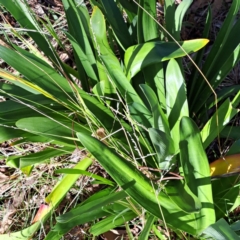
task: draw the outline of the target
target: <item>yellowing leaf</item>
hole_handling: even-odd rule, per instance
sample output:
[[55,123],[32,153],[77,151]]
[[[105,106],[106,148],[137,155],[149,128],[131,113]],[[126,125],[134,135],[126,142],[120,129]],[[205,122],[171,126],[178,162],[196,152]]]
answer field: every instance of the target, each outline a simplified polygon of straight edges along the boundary
[[226,157],[216,160],[210,164],[210,173],[212,177],[214,176],[218,176],[231,174],[240,172],[240,154],[236,154],[234,155],[226,156]]
[[46,214],[51,210],[52,210],[52,206],[51,208],[50,206],[45,204],[41,204],[39,209],[32,222],[32,224],[38,221],[41,221]]
[[12,81],[16,81],[21,83],[26,86],[42,94],[48,98],[52,99],[56,101],[56,99],[50,94],[44,90],[40,87],[28,81],[23,79],[20,77],[19,77],[7,72],[0,69],[0,75],[1,77]]

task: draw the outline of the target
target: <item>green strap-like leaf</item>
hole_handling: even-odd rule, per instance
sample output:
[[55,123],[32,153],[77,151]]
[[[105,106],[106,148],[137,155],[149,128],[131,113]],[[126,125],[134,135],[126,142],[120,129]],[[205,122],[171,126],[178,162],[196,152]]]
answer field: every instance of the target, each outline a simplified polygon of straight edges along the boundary
[[240,111],[234,108],[233,108],[228,98],[219,108],[217,112],[215,112],[215,113],[205,125],[202,130],[201,133],[201,135],[203,143],[204,148],[208,147],[211,142],[215,139],[224,127],[224,126],[228,124],[233,117]]
[[183,0],[179,5],[176,10],[175,13],[175,30],[173,36],[175,40],[180,41],[180,33],[182,29],[182,24],[184,16],[189,7],[193,1],[194,0]]
[[140,0],[138,4],[142,7],[138,7],[138,17],[137,30],[138,42],[139,44],[142,43],[158,38],[158,26],[156,22],[154,21],[156,17],[156,0],[150,0],[152,1],[144,0]]
[[119,8],[118,7],[116,2],[111,0],[101,0],[100,2],[101,6],[97,5],[96,6],[100,7],[101,10],[110,25],[113,30],[115,36],[118,43],[122,48],[124,50],[126,49],[133,44],[133,41],[131,36],[128,30],[128,27],[124,20],[123,15]]
[[[29,79],[29,81],[41,88],[51,95],[52,94],[56,99],[60,99],[66,101],[67,96],[68,94],[70,99],[73,96],[71,87],[66,79],[58,74],[56,71],[45,62],[34,55],[30,53],[25,50],[18,48],[18,52],[12,50],[8,48],[4,47],[0,45],[0,52],[1,58],[27,78]],[[18,61],[15,60],[18,59]],[[18,79],[15,80],[18,81]]]
[[220,219],[220,220],[209,227],[204,231],[204,234],[213,238],[213,239],[222,240],[235,240],[239,239],[239,236],[233,231],[229,225],[224,219]]
[[170,135],[170,133],[169,124],[166,116],[162,109],[154,92],[149,86],[145,84],[141,84],[140,87],[145,95],[145,96],[147,99],[151,108],[152,113],[153,117],[154,123],[153,127],[162,131],[169,135]]
[[211,185],[210,170],[208,160],[205,152],[203,147],[201,137],[198,128],[195,123],[191,119],[187,117],[183,117],[180,124],[180,133],[181,139],[179,149],[180,147],[180,154],[181,164],[183,171],[184,178],[188,186],[194,195],[196,195],[202,204],[202,208],[199,213],[195,213],[197,228],[203,230],[207,227],[215,222],[215,214],[213,202]]
[[[236,65],[239,62],[240,58],[240,45],[238,45],[235,49],[231,50],[231,51],[228,55],[230,56],[225,55],[224,57],[224,61],[221,66],[219,62],[218,62],[216,71],[214,71],[214,74],[210,77],[207,76],[213,89],[216,89],[219,84],[224,80],[229,73]],[[193,101],[191,107],[195,106],[194,108],[194,112],[197,112],[204,104],[207,98],[213,93],[211,88],[205,83],[204,86],[199,94],[197,93],[199,92],[195,92],[194,97],[191,99],[195,100]],[[204,82],[206,81],[202,80],[197,80],[199,84],[199,81]],[[215,104],[215,100],[214,98],[213,104]],[[201,88],[198,88],[194,90],[198,90]],[[239,27],[240,29],[240,25],[239,23]]]
[[[188,82],[188,95],[191,102],[194,101],[196,94],[196,86],[200,85],[197,83],[197,79],[199,72],[197,68],[193,65],[192,70],[191,77],[191,81]],[[211,27],[212,19],[212,14],[211,7],[209,6],[204,28],[204,31],[202,35],[202,38],[206,38],[209,36],[209,32]],[[196,53],[196,58],[195,56],[194,60],[197,66],[201,66],[202,62],[203,54],[204,56],[205,49],[203,48]]]
[[217,220],[223,217],[227,216],[227,215],[233,206],[235,202],[239,196],[239,176],[231,176],[229,177],[218,178],[213,180],[212,181],[212,188],[213,194],[214,204],[216,215],[216,220]]
[[44,117],[31,117],[27,118],[23,118],[18,121],[17,121],[16,125],[21,129],[25,130],[38,135],[45,136],[50,138],[64,143],[70,145],[75,145],[74,141],[74,133],[77,129],[86,134],[92,135],[88,128],[84,127],[79,124],[75,124],[73,129],[72,126],[72,122],[68,121],[68,120],[63,122],[63,121],[60,122],[56,120],[54,121],[51,119]]
[[151,215],[147,217],[147,220],[145,225],[138,238],[140,240],[148,240],[149,238],[149,234],[151,229],[153,225],[155,220],[156,220],[156,217],[152,215]]
[[[196,234],[201,231],[203,226],[198,227],[198,219],[196,219],[194,214],[187,214],[180,209],[164,192],[160,190],[159,196],[157,192],[157,186],[151,184],[149,180],[137,169],[129,162],[118,155],[111,149],[96,139],[92,137],[85,135],[81,133],[76,134],[83,144],[93,155],[101,164],[104,168],[122,189],[130,196],[139,204],[152,214],[157,217],[165,219],[166,223],[177,228],[192,234]],[[205,215],[201,215],[199,219],[205,219]],[[206,225],[208,222],[206,220]]]
[[[216,86],[216,84],[221,82],[229,71],[234,67],[237,58],[239,62],[239,49],[240,35],[236,34],[240,26],[240,20],[236,21],[236,17],[239,11],[240,5],[240,0],[233,0],[231,7],[225,20],[221,27],[219,32],[215,40],[210,52],[207,57],[202,70],[209,82],[211,86]],[[212,92],[205,80],[199,75],[195,83],[196,88],[193,86],[191,90],[191,111],[196,113],[205,102],[205,97],[203,100],[202,98],[208,94]],[[233,53],[236,49],[236,51],[233,55]],[[205,91],[207,88],[207,92]]]
[[105,29],[106,28],[102,29],[105,25],[105,23],[103,15],[99,9],[100,8],[94,7],[91,20],[91,25],[93,33],[96,39],[97,43],[98,54],[100,54],[100,59],[102,60],[108,74],[112,82],[109,81],[108,85],[114,84],[124,99],[131,103],[131,102],[142,103],[142,101],[139,97],[134,89],[124,74],[119,62],[115,55],[112,52],[112,51],[109,46],[106,38]]
[[175,160],[174,156],[175,152],[174,143],[172,139],[168,134],[157,129],[151,128],[150,127],[149,132],[150,138],[157,154],[158,163],[158,167],[162,170],[168,170],[172,168],[175,162],[174,160]]
[[128,195],[123,191],[119,191],[121,192],[115,192],[108,194],[108,195],[98,199],[97,201],[92,201],[72,209],[68,212],[58,217],[57,218],[57,223],[54,227],[53,231],[58,232],[58,234],[65,234],[75,226],[89,222],[102,217],[107,216],[110,214],[105,211],[104,207],[124,198]]
[[95,236],[98,236],[103,233],[108,232],[108,231],[113,229],[126,223],[126,222],[131,220],[137,217],[137,214],[129,210],[122,213],[116,214],[115,214],[104,219],[92,226],[89,232]]
[[178,42],[181,46],[186,52],[186,53],[174,42],[159,42],[161,41],[150,42],[133,46],[127,49],[125,53],[124,59],[128,80],[134,76],[141,70],[147,66],[156,63],[168,60],[172,58],[178,58],[184,56],[188,53],[196,52],[203,47],[208,43],[208,39],[198,39],[192,40],[182,42]]
[[[165,25],[166,30],[172,35],[176,34],[175,33],[175,17],[176,5],[174,0],[165,0],[164,3],[164,15],[166,24]],[[168,38],[169,41],[173,41],[171,37],[164,31],[164,35]]]
[[183,116],[189,116],[188,105],[186,93],[185,81],[182,73],[178,63],[175,59],[171,59],[167,65],[166,74],[166,107],[169,125],[171,131],[171,135],[174,142],[175,150],[176,151],[178,151],[180,136],[179,132],[179,128],[180,120],[181,120]]
[[[82,85],[83,89],[88,92],[90,92],[90,86],[94,86],[97,82],[96,72],[97,72],[96,64],[96,60],[90,43],[86,31],[86,27],[87,29],[89,23],[85,23],[90,19],[86,19],[84,13],[84,7],[76,7],[73,0],[63,0],[63,4],[66,14],[66,18],[67,18],[70,35],[69,36],[74,48],[74,53],[79,75]],[[92,82],[86,77],[90,74]]]

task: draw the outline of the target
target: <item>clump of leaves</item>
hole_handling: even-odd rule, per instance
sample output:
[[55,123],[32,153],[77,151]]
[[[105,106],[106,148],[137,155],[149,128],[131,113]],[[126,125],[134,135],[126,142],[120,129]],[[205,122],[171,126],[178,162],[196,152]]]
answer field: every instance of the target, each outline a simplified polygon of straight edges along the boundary
[[[25,1],[8,1],[0,0],[1,4],[13,15],[26,32],[36,43],[40,51],[27,51],[9,42],[9,47],[0,46],[0,57],[19,72],[21,77],[0,69],[0,75],[11,83],[1,83],[1,93],[10,99],[1,103],[0,141],[21,137],[19,142],[52,142],[60,147],[56,149],[49,149],[22,157],[16,156],[7,158],[7,164],[30,174],[33,166],[52,157],[70,153],[77,147],[87,149],[89,154],[72,169],[63,169],[64,177],[52,192],[45,200],[46,204],[41,208],[34,224],[20,232],[0,236],[6,239],[29,239],[49,216],[80,175],[89,175],[107,187],[68,212],[56,218],[57,223],[47,235],[45,239],[59,239],[76,225],[93,222],[90,232],[95,237],[140,216],[145,220],[139,239],[147,239],[151,231],[160,238],[165,238],[157,228],[159,224],[167,230],[182,231],[198,237],[202,232],[209,235],[208,226],[221,233],[216,221],[224,217],[227,212],[236,207],[239,192],[238,179],[234,176],[212,180],[208,161],[205,150],[238,112],[237,107],[240,101],[239,90],[230,101],[232,90],[216,95],[214,90],[239,60],[239,37],[233,37],[237,30],[240,20],[235,19],[240,6],[240,0],[235,0],[201,71],[198,66],[204,52],[203,48],[208,42],[207,37],[211,22],[211,10],[209,9],[203,39],[180,41],[180,35],[184,14],[193,1],[183,0],[178,6],[171,0],[164,1],[164,28],[156,22],[156,1],[99,1],[91,0],[92,12],[91,17],[83,1],[63,0],[68,26],[66,36],[72,45],[77,70],[62,62]],[[192,80],[186,85],[181,58],[196,52],[194,64],[192,60]],[[111,181],[85,171],[96,158],[111,177]],[[65,49],[50,23],[42,23],[45,30]],[[196,116],[203,126],[201,132],[191,116]],[[216,110],[210,118],[206,117],[206,113],[214,105]],[[229,152],[233,153],[240,142],[236,141]],[[76,83],[75,79],[80,80],[81,86]],[[232,237],[237,235],[232,231]]]

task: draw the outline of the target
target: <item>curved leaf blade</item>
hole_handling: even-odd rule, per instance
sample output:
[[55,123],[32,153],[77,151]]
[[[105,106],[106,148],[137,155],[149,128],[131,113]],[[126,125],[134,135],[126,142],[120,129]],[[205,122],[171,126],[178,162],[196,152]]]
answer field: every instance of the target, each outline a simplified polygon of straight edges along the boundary
[[107,41],[106,30],[102,31],[102,27],[105,26],[105,22],[104,17],[99,8],[95,6],[92,15],[91,20],[91,24],[93,35],[96,39],[97,49],[106,71],[108,74],[111,81],[108,78],[108,82],[105,83],[105,88],[112,88],[114,84],[124,99],[126,99],[128,103],[135,102],[142,104],[142,101],[131,84],[127,79],[117,58],[113,53]]
[[210,165],[211,176],[215,177],[216,176],[220,176],[227,175],[233,173],[239,173],[240,171],[240,154],[237,154],[233,155],[229,155],[227,156],[214,161]]
[[215,214],[213,202],[211,183],[210,172],[208,161],[206,154],[204,150],[200,134],[198,128],[195,123],[191,119],[187,117],[183,117],[180,124],[180,135],[181,139],[180,144],[180,158],[184,176],[186,183],[189,187],[193,194],[197,196],[201,202],[203,206],[199,213],[195,213],[197,225],[197,228],[203,230],[207,227],[215,222]]
[[185,52],[174,42],[167,42],[155,41],[149,42],[142,44],[136,45],[131,47],[126,50],[124,58],[124,62],[126,67],[127,78],[130,79],[134,76],[141,70],[147,66],[156,63],[169,60],[172,58],[178,58],[186,55],[187,52],[189,54],[197,51],[203,47],[207,44],[209,40],[205,39],[195,39],[197,40],[192,40],[181,42],[179,42],[180,46],[185,50]]
[[104,144],[92,137],[85,135],[81,133],[77,133],[78,137],[82,143],[93,155],[101,164],[104,168],[124,191],[130,196],[139,204],[152,214],[163,219],[162,212],[165,220],[169,225],[190,233],[195,234],[203,230],[202,228],[197,228],[195,216],[194,214],[188,214],[182,211],[162,190],[159,195],[157,192],[156,194],[157,186],[152,186],[148,179],[129,162],[124,159],[116,154],[113,150],[109,148]]
[[180,120],[185,116],[189,116],[188,103],[186,94],[186,90],[185,81],[182,72],[178,63],[175,59],[171,59],[168,64],[167,66],[166,73],[166,107],[169,125],[171,131],[171,135],[174,142],[175,151],[178,151],[179,145],[180,136],[179,129]]

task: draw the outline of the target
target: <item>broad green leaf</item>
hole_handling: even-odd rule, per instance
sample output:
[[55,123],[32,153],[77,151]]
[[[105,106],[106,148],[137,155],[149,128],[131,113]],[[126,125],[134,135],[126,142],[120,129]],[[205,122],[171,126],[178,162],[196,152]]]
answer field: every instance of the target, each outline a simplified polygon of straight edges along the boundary
[[62,234],[57,233],[59,232],[49,231],[51,232],[48,232],[47,236],[43,239],[45,240],[58,240],[62,239]]
[[238,140],[233,143],[229,150],[227,154],[228,155],[240,154],[240,137]]
[[97,192],[90,196],[84,201],[78,205],[76,206],[78,207],[85,204],[90,202],[94,202],[99,201],[97,200],[101,198],[109,195],[115,191],[115,188],[111,187],[106,187],[108,188],[105,188]]
[[132,1],[119,0],[120,3],[124,9],[128,17],[128,21],[133,22],[135,17],[136,20],[136,16],[137,14],[138,8],[137,4],[136,4]]
[[[227,59],[227,55],[222,57],[226,60],[225,61],[221,66],[219,62],[218,68],[215,72],[214,70],[214,75],[210,77],[207,76],[213,89],[216,89],[219,84],[224,80],[229,73],[236,65],[239,62],[240,58],[240,45],[238,45],[231,53],[229,57]],[[203,105],[208,97],[212,94],[212,90],[209,86],[205,84],[205,85],[199,94],[196,92],[193,98],[194,102],[193,103],[197,100],[194,110],[195,111],[197,112]],[[206,81],[202,80],[200,80],[204,82]],[[240,23],[239,26],[240,28]],[[200,89],[199,87],[198,90]]]
[[124,141],[121,137],[125,135],[117,130],[123,127],[122,126],[126,129],[131,132],[132,131],[130,126],[125,122],[120,120],[120,122],[116,120],[114,115],[110,109],[105,106],[99,101],[94,97],[88,94],[82,90],[78,88],[79,96],[83,101],[87,108],[91,113],[96,118],[98,122],[108,130],[111,131],[118,131],[114,136],[117,137],[121,138],[122,141]]
[[[110,133],[114,132],[114,138],[117,138],[119,142],[120,141],[121,141],[121,145],[125,147],[125,149],[129,149],[129,142],[127,142],[125,135],[123,131],[119,131],[120,128],[121,130],[123,126],[125,128],[124,129],[130,133],[133,131],[130,125],[123,120],[116,121],[116,118],[110,109],[109,109],[100,102],[97,99],[80,89],[78,89],[79,93],[80,96],[93,116],[96,118],[100,125],[107,129]],[[139,142],[140,140],[141,147],[143,152],[146,153],[148,150],[145,144],[140,138]]]
[[149,238],[149,234],[153,225],[155,220],[156,220],[156,217],[152,215],[147,215],[147,219],[145,225],[138,238],[140,240],[148,240]]
[[180,39],[180,33],[182,29],[183,18],[184,18],[186,12],[193,1],[194,0],[183,0],[178,6],[175,12],[175,30],[173,36],[175,39],[175,40],[179,41]]
[[162,131],[169,135],[170,135],[170,133],[169,124],[166,116],[162,109],[154,92],[149,86],[145,84],[141,84],[140,87],[145,95],[145,96],[147,99],[151,108],[151,110],[154,122],[153,125],[154,128]]
[[[137,19],[137,32],[138,44],[142,43],[158,39],[159,35],[158,26],[155,20],[156,18],[156,0],[149,1],[147,0],[140,0],[139,3]],[[162,78],[163,74],[162,68],[161,64],[157,63],[147,67],[143,70],[144,77],[145,83],[149,85],[155,92],[156,94],[160,94],[159,100],[160,98],[162,103],[165,107],[165,97],[163,97],[164,88],[163,85],[164,83]],[[138,85],[140,83],[138,79],[136,80]]]
[[131,117],[139,124],[140,128],[141,126],[145,128],[145,129],[149,128],[153,126],[153,117],[151,113],[144,105],[133,102],[133,103],[128,105],[129,110]]
[[[197,51],[203,47],[208,43],[208,39],[195,39],[197,40],[192,40],[181,42],[179,42],[180,47],[174,42],[168,42],[154,41],[146,43],[133,46],[127,49],[125,53],[124,60],[126,68],[127,78],[129,79],[136,75],[139,71],[148,66],[152,64],[160,62],[169,60],[172,58],[177,58],[185,56],[187,52],[189,54]],[[184,50],[183,52],[182,47]]]
[[[225,87],[219,91],[217,93],[217,102],[219,102],[227,98],[235,95],[235,94],[240,92],[240,85],[232,85],[234,86]],[[215,97],[213,96],[209,98],[206,104],[206,108],[208,109],[215,105]]]
[[[99,81],[97,76],[92,65],[87,56],[84,52],[81,47],[76,41],[70,34],[66,32],[66,34],[73,47],[75,51],[75,58],[78,58],[78,60],[81,64],[82,67],[81,68],[82,71],[85,70],[86,74],[90,79],[90,83],[92,87],[93,86]],[[89,79],[85,79],[85,81],[81,78],[82,74],[80,72],[79,74],[79,79],[81,79],[81,82],[82,86],[85,86],[84,90],[89,91]],[[95,63],[96,65],[96,62]]]
[[201,135],[203,143],[204,148],[208,147],[211,142],[215,139],[224,127],[224,126],[228,124],[233,117],[237,114],[239,110],[233,108],[228,98],[219,108],[218,110],[210,119],[205,125],[201,132]]
[[[219,69],[215,71],[214,72],[211,77],[210,75],[208,79],[212,79],[211,84],[214,89],[220,84],[229,73],[236,65],[239,62],[240,58],[240,45],[239,47],[240,38],[239,40],[236,44],[235,42],[236,47],[231,50],[230,54],[228,54],[228,57],[225,53],[220,57],[225,59],[224,60],[221,66],[221,70]],[[240,20],[236,29],[234,32],[234,34],[240,27]],[[233,37],[232,35],[230,39],[234,39],[235,33]],[[220,63],[218,67],[219,68],[220,68]],[[203,90],[203,92],[205,88],[206,89],[205,87]],[[230,51],[229,48],[228,51]]]
[[98,175],[82,170],[76,169],[72,169],[64,168],[62,169],[56,170],[55,173],[59,173],[72,174],[80,174],[85,175],[98,180],[104,184],[112,186],[116,185],[113,182]]
[[[73,45],[74,49],[75,61],[76,61],[79,77],[81,80],[82,86],[85,91],[90,92],[91,83],[93,87],[97,83],[96,70],[97,72],[96,65],[96,61],[88,38],[82,20],[86,18],[81,19],[80,15],[83,15],[81,8],[77,8],[72,0],[63,0],[63,5],[66,13],[66,17],[68,22],[68,26],[70,34],[69,33],[68,37]],[[92,82],[90,82],[86,75],[91,76]]]
[[223,218],[221,219],[207,228],[208,229],[204,230],[204,234],[218,240],[235,240],[239,239],[239,236],[234,232],[226,221]]
[[[103,62],[101,58],[100,53],[104,55],[109,53],[114,59],[114,54],[109,44],[107,37],[107,32],[105,20],[103,15],[100,10],[96,7],[96,10],[93,12],[90,23],[91,23],[91,29],[93,37],[93,42],[95,45],[97,57],[97,64],[99,75],[99,79],[102,83],[103,81],[102,87],[104,87],[103,91],[104,93],[105,94],[101,96],[105,96],[109,98],[114,98],[114,95],[116,91],[114,86],[110,79],[106,70],[106,67]],[[101,26],[100,28],[97,26]],[[108,102],[110,103],[109,99]]]
[[0,240],[26,240],[31,239],[31,238],[34,234],[34,233],[38,231],[42,224],[43,223],[37,222],[31,225],[31,226],[20,231],[11,233],[3,234],[0,235]]
[[[77,173],[73,175],[71,174],[65,174],[62,180],[56,185],[52,191],[45,199],[46,203],[50,204],[54,206],[58,204],[69,190],[79,177],[81,173]],[[74,168],[75,169],[84,170],[88,168],[92,163],[94,161],[90,158],[86,157],[80,161]]]
[[[29,95],[36,94],[40,94],[36,91],[34,91],[30,88],[27,90],[24,89],[25,86],[23,85],[19,86],[11,84],[5,83],[0,83],[1,95],[6,97],[7,96],[11,95],[25,97]],[[4,73],[7,74],[3,77],[9,80],[10,82],[12,77],[12,79],[14,79],[18,77],[10,73],[6,72]],[[1,73],[5,72],[1,70]],[[8,79],[8,77],[9,75],[10,79]]]
[[74,129],[72,128],[72,124],[70,121],[60,122],[44,117],[28,117],[30,118],[25,118],[21,119],[16,123],[17,127],[25,131],[29,131],[31,133],[42,136],[45,136],[58,141],[62,142],[66,144],[75,145],[74,141],[75,141],[74,137],[76,129],[86,133],[87,134],[91,135],[91,133],[87,128],[77,124],[74,125]]
[[235,34],[239,28],[240,23],[239,19],[236,23],[236,17],[239,11],[240,5],[240,1],[238,0],[234,0],[232,3],[231,7],[223,24],[220,29],[213,46],[208,56],[203,69],[204,73],[211,78],[209,74],[210,73],[214,74],[220,70],[219,68],[231,54],[235,48],[239,45],[240,36]]
[[203,230],[207,227],[215,222],[215,215],[212,194],[211,182],[210,175],[210,171],[207,157],[203,147],[201,137],[197,125],[191,119],[187,117],[183,117],[180,124],[180,135],[181,139],[179,147],[180,149],[180,156],[181,164],[183,171],[184,178],[188,186],[194,195],[196,195],[202,204],[202,208],[199,213],[195,213],[197,225],[197,228]]
[[90,19],[87,7],[82,4],[78,4],[73,0],[63,0],[63,4],[65,9],[67,21],[68,21],[68,25],[70,33],[77,42],[79,46],[83,51],[86,56],[94,71],[96,71],[96,61],[95,57],[94,52],[92,49],[90,39],[91,39],[89,27],[90,25]]
[[[41,93],[42,94],[47,97],[51,99],[53,99],[53,96],[49,93],[45,91],[40,87],[33,83],[29,82],[22,78],[18,76],[12,74],[6,71],[0,69],[0,76],[5,79],[14,84],[15,84],[15,87],[17,87],[27,91],[30,92],[30,93],[26,94],[25,97],[30,95],[31,94],[33,95],[34,94],[36,95]],[[2,89],[1,92],[3,92],[3,94],[9,96],[8,94],[11,94],[11,92],[7,93],[8,92]],[[19,96],[21,96],[20,95],[16,94]],[[19,93],[21,94],[21,92]]]
[[215,210],[216,216],[216,220],[220,219],[220,218],[228,216],[229,213],[234,206],[235,203],[239,196],[239,179],[238,175],[234,175],[236,176],[220,177],[212,180],[212,188],[214,203]]
[[158,101],[159,101],[162,108],[165,109],[166,109],[166,100],[165,91],[164,72],[164,68],[162,63],[156,63],[158,64],[154,64],[147,67],[142,70],[144,77],[145,82],[148,86],[152,88],[152,89],[158,97]]
[[106,39],[106,35],[104,35],[105,31],[102,31],[102,24],[104,23],[104,19],[102,14],[100,10],[96,7],[94,7],[92,16],[91,21],[91,25],[93,33],[93,34],[96,38],[98,49],[100,55],[100,59],[102,60],[107,72],[108,73],[111,80],[110,84],[114,83],[114,84],[124,99],[126,98],[127,102],[131,102],[142,103],[142,101],[139,97],[134,89],[127,79],[122,69],[118,60],[114,55],[108,44]]
[[[164,9],[165,25],[166,30],[173,36],[175,33],[175,15],[176,5],[174,0],[165,0],[164,3]],[[167,37],[168,41],[173,41],[173,39],[163,30],[165,36]]]
[[[61,76],[51,67],[47,63],[28,52],[19,48],[18,49],[19,53],[8,48],[6,48],[0,45],[0,52],[1,58],[14,68],[25,76],[29,81],[30,87],[40,92],[39,88],[42,88],[49,96],[49,98],[53,98],[50,96],[53,95],[55,99],[60,99],[66,101],[69,97],[71,100],[72,94],[72,90],[67,80]],[[26,80],[25,85],[28,84]],[[19,81],[16,78],[15,81]],[[15,60],[18,59],[18,61]]]
[[22,169],[23,168],[44,162],[47,160],[48,160],[53,157],[60,156],[65,154],[69,154],[75,149],[72,147],[66,147],[62,149],[61,148],[57,149],[51,148],[43,149],[45,150],[36,153],[30,154],[26,156],[20,156],[9,157],[7,160],[7,165],[13,167]]
[[[197,80],[199,73],[199,71],[194,64],[192,68],[191,81],[189,81],[187,85],[188,89],[188,93],[190,101],[193,101],[195,97],[196,93],[196,86],[198,85]],[[202,38],[208,38],[210,29],[211,28],[212,18],[212,13],[210,5],[208,8],[208,11],[205,23],[204,31],[202,35]],[[203,48],[196,53],[196,57],[194,58],[194,62],[195,62],[197,66],[201,66],[202,62],[202,59],[205,52],[205,49]]]
[[156,13],[156,0],[150,0],[152,1],[144,0],[140,0],[138,4],[142,7],[138,7],[138,17],[137,30],[138,42],[139,44],[142,43],[155,39],[158,37],[158,26],[156,22],[155,23]]
[[72,209],[68,212],[58,217],[57,218],[57,223],[54,227],[52,231],[56,232],[60,235],[62,235],[66,233],[70,230],[75,226],[89,222],[102,217],[107,216],[110,214],[108,212],[104,210],[104,207],[126,197],[126,193],[123,191],[119,191],[121,192],[115,192],[101,198],[100,198],[96,201],[89,202]]
[[239,220],[230,225],[231,229],[236,232],[236,231],[240,231],[240,221]]
[[[7,124],[4,124],[4,126],[1,126],[3,124],[0,124],[0,132],[1,132],[0,137],[0,143],[2,143],[2,142],[10,140],[14,138],[22,137],[26,137],[25,132],[25,131],[18,129],[13,129],[14,126],[13,125],[7,126]],[[30,135],[32,135],[31,133]]]
[[94,235],[92,236],[97,236],[108,231],[125,224],[126,222],[131,220],[138,216],[137,215],[137,214],[129,210],[128,211],[110,216],[93,225],[90,229],[90,233]]
[[164,236],[166,235],[163,235],[162,231],[160,231],[157,224],[155,225],[153,225],[152,228],[153,231],[156,236],[161,240],[165,240],[168,239]]
[[133,44],[133,41],[131,36],[128,30],[128,27],[124,20],[122,12],[120,10],[117,5],[117,2],[113,1],[103,0],[99,1],[101,2],[102,7],[100,8],[112,29],[114,33],[116,39],[118,43],[122,48],[124,50],[126,49]]
[[[93,155],[101,164],[104,168],[122,189],[130,196],[139,204],[152,214],[160,218],[163,218],[162,213],[165,220],[168,225],[173,226],[184,231],[186,231],[192,234],[196,234],[202,231],[203,226],[198,224],[194,214],[187,214],[180,210],[175,203],[173,203],[167,195],[160,189],[160,194],[156,193],[157,186],[151,184],[148,179],[129,162],[124,159],[118,155],[111,149],[96,139],[86,135],[80,133],[76,134],[83,144]],[[200,217],[201,219],[205,219],[205,215]],[[159,207],[160,207],[161,205],[161,211]]]
[[[10,122],[10,123],[15,121],[19,119],[20,118],[36,116],[47,115],[50,117],[54,117],[58,114],[58,118],[68,118],[66,117],[68,116],[64,117],[64,112],[68,111],[61,105],[51,100],[42,95],[36,95],[30,94],[32,95],[27,95],[23,97],[17,96],[11,96],[11,95],[8,97],[13,97],[12,100],[8,100],[0,103],[0,118],[6,122],[4,123]],[[21,111],[21,115],[17,114]],[[18,99],[18,101],[15,100]]]
[[92,90],[92,91],[97,97],[99,101],[104,103],[104,101],[108,101],[104,99],[104,95],[105,85],[104,81],[100,81],[100,82],[96,84]]
[[183,211],[189,213],[194,213],[198,212],[202,209],[202,205],[200,201],[197,197],[191,190],[188,186],[186,182],[182,180],[178,179],[174,180],[176,181],[172,181],[167,184],[167,186],[166,191],[171,200]]
[[186,93],[185,81],[178,63],[175,59],[171,59],[168,64],[167,66],[166,73],[166,107],[169,125],[171,131],[171,135],[174,142],[175,151],[178,151],[180,138],[179,129],[180,120],[185,116],[189,116],[188,105]]
[[171,137],[166,133],[160,130],[152,128],[150,128],[149,131],[149,135],[155,150],[157,154],[158,164],[158,168],[162,170],[169,170],[174,165],[175,161],[174,157],[175,153],[174,143]]

